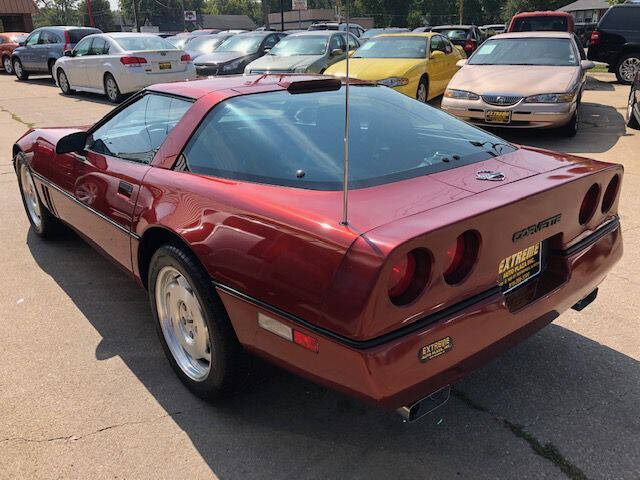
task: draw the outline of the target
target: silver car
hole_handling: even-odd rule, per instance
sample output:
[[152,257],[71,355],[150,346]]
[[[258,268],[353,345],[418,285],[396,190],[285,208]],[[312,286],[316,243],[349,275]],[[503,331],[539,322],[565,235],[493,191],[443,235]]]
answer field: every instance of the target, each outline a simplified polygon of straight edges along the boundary
[[283,39],[264,56],[248,64],[245,69],[245,74],[282,73],[321,73],[331,65],[345,58],[349,50],[353,51],[361,45],[354,35],[339,31],[307,31],[290,35]]
[[572,136],[577,132],[581,98],[586,80],[586,71],[594,66],[593,62],[586,60],[583,49],[579,48],[574,35],[566,32],[521,32],[496,35],[481,45],[468,60],[459,60],[458,65],[462,67],[451,80],[442,100],[442,109],[464,120],[480,125],[519,128],[543,128],[560,127],[565,135]]

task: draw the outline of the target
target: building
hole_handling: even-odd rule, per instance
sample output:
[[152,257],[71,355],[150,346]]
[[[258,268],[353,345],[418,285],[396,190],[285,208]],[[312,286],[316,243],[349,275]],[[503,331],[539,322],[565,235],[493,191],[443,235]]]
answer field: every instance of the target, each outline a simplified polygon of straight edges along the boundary
[[558,9],[560,11],[571,13],[576,23],[585,23],[598,22],[610,6],[607,0],[578,0]]
[[[336,12],[332,9],[310,9],[298,11],[284,11],[284,30],[302,29],[306,30],[312,24],[318,22],[333,22],[337,21]],[[375,20],[371,17],[356,17],[349,20],[352,22],[360,25],[366,29],[373,28]],[[281,28],[281,13],[269,13],[269,23],[271,28],[278,30]]]
[[30,32],[33,28],[33,24],[32,15],[38,11],[38,10],[33,0],[0,0],[0,31],[11,32],[9,31]]
[[200,23],[202,24],[202,28],[207,28],[223,30],[233,30],[237,29],[244,30],[254,30],[256,26],[255,22],[249,17],[246,15],[210,15],[206,14],[201,16]]

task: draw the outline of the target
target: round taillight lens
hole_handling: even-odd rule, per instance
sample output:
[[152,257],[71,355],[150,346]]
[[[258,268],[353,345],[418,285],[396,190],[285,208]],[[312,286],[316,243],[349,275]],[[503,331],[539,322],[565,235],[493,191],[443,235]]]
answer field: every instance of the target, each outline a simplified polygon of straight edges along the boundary
[[593,216],[595,212],[597,207],[598,199],[600,192],[600,188],[597,184],[593,184],[586,193],[580,208],[579,215],[579,223],[583,225],[590,221]]
[[417,298],[419,294],[423,291],[427,283],[430,273],[431,257],[427,250],[421,249],[415,249],[395,259],[392,265],[388,279],[388,294],[392,303],[399,306],[408,304]]
[[480,235],[474,231],[468,230],[459,235],[453,244],[447,250],[448,266],[444,274],[444,278],[447,283],[452,285],[461,283],[468,275],[471,271],[477,260],[480,244]]
[[611,208],[616,198],[619,186],[619,176],[617,173],[611,180],[608,185],[606,189],[603,197],[602,206],[602,213],[607,213]]

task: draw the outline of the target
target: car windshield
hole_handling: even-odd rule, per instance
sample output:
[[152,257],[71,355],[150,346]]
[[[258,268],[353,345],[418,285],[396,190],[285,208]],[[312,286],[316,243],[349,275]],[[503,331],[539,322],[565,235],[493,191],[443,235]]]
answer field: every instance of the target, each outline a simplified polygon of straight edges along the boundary
[[240,34],[230,38],[221,44],[216,50],[219,52],[241,52],[247,54],[256,53],[264,37],[256,35],[244,35]]
[[353,56],[355,58],[426,58],[427,42],[425,37],[397,36],[398,37],[388,36],[389,37],[382,36],[373,38],[357,49]]
[[579,59],[570,39],[566,38],[513,38],[491,39],[486,41],[471,57],[467,62],[471,65],[528,65],[551,66],[577,66]]
[[[339,90],[297,94],[282,91],[234,97],[219,104],[205,118],[183,152],[188,170],[195,173],[239,180],[319,190],[339,190],[342,186],[344,149],[343,145],[345,88]],[[498,138],[452,117],[437,109],[414,100],[386,87],[360,85],[350,88],[349,159],[349,183],[352,188],[362,188],[416,177],[482,161],[516,149]]]
[[28,34],[23,34],[21,35],[14,35],[10,37],[10,41],[14,43],[19,43],[25,40],[28,36]]
[[465,40],[467,37],[467,29],[434,29],[431,31],[437,32],[445,36],[451,40]]
[[302,35],[300,36],[293,36],[285,38],[272,48],[269,54],[272,55],[288,57],[288,56],[301,55],[322,55],[326,53],[329,36],[312,36]]
[[220,37],[213,35],[207,35],[205,36],[199,36],[192,39],[188,44],[188,49],[192,51],[196,51],[204,53],[210,53],[214,51],[217,47],[229,37],[225,36]]
[[162,50],[175,50],[176,48],[172,43],[160,37],[150,35],[148,36],[137,36],[115,37],[114,39],[123,50],[128,51]]
[[532,17],[517,18],[514,22],[513,26],[510,31],[516,32],[537,31],[567,31],[568,29],[566,16],[534,16]]

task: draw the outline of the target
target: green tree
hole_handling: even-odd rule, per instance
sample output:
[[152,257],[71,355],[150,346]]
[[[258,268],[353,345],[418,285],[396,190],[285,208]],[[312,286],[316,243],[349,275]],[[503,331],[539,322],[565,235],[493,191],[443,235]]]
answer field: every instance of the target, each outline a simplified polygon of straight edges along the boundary
[[[110,8],[109,0],[91,0],[91,12],[94,22],[94,26],[100,29],[104,32],[109,32],[115,30],[115,23],[113,13]],[[86,26],[91,26],[90,16],[89,18],[88,0],[82,0],[78,6],[79,19],[82,24]]]
[[209,0],[204,7],[204,12],[208,14],[219,15],[223,14],[234,15],[246,15],[248,16],[257,23],[262,23],[262,13],[261,4],[253,0]]
[[[135,0],[138,7],[138,19],[141,26],[147,24],[158,26],[161,31],[185,30],[190,28],[193,29],[193,25],[185,24],[183,15],[183,11],[193,10],[199,14],[203,13],[204,0]],[[126,18],[128,22],[133,23],[133,0],[119,0],[119,5],[122,15]]]
[[41,26],[54,25],[78,25],[78,12],[76,6],[77,0],[37,0],[37,4],[39,11],[34,16],[34,27],[37,28]]

